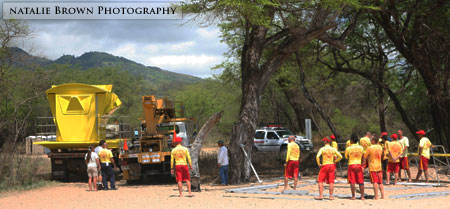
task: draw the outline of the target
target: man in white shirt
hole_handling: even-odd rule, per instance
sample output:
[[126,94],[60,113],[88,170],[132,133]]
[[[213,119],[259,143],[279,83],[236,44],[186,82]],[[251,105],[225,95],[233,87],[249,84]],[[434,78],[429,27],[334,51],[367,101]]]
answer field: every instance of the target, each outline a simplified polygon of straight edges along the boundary
[[408,156],[409,140],[407,137],[403,136],[403,134],[402,130],[398,130],[398,137],[399,141],[402,146],[403,150],[403,152],[400,157],[400,166],[399,179],[401,182],[401,170],[406,170],[408,177],[408,182],[411,181],[411,175],[409,165]]
[[100,139],[99,144],[95,149],[95,153],[97,153],[97,156],[103,148],[103,144],[105,143],[105,140],[101,140]]
[[[103,189],[102,183],[103,179],[101,171],[99,171],[97,184],[97,188],[100,190]],[[96,150],[94,150],[97,155],[98,155],[103,148],[103,144],[105,143],[105,140],[101,140],[100,139],[99,144],[95,149]]]
[[221,181],[221,185],[228,185],[228,166],[229,162],[228,157],[228,151],[224,144],[223,140],[219,140],[218,142],[218,146],[220,147],[218,154],[218,161],[219,173]]

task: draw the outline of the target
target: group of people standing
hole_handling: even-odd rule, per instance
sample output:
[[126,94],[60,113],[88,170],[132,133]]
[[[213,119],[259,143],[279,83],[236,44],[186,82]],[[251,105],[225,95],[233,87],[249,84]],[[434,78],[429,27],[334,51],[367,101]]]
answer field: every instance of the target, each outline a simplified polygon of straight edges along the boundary
[[[344,156],[348,161],[348,169],[347,174],[353,200],[355,197],[356,184],[359,184],[360,193],[364,194],[364,170],[368,168],[371,182],[374,189],[374,198],[378,200],[378,190],[380,190],[382,200],[384,197],[383,179],[386,179],[386,184],[390,184],[390,174],[394,173],[394,185],[401,180],[400,170],[405,169],[408,176],[407,181],[411,181],[411,175],[409,167],[408,154],[409,142],[408,138],[404,136],[402,131],[398,130],[397,134],[392,134],[389,138],[387,133],[383,132],[380,137],[367,132],[365,136],[358,140],[357,134],[352,134],[351,138],[347,142]],[[318,178],[319,196],[315,198],[319,200],[323,199],[323,183],[326,182],[329,186],[330,199],[333,200],[334,183],[336,172],[336,165],[343,157],[339,151],[335,137],[332,135],[328,138],[322,138],[324,145],[318,152],[316,156],[317,163],[320,168]],[[285,167],[285,185],[284,190],[287,189],[288,178],[294,178],[294,189],[296,188],[298,175],[298,164],[300,156],[300,150],[293,137],[289,137],[289,141]],[[416,132],[420,139],[418,148],[418,152],[420,159],[420,163],[415,181],[419,181],[418,180],[424,172],[426,181],[429,182],[428,171],[428,162],[430,158],[430,150],[433,146],[423,130]],[[360,199],[365,199],[362,194]]]
[[[89,191],[97,191],[100,186],[105,190],[110,190],[108,189],[116,190],[115,181],[115,177],[113,167],[116,169],[116,165],[111,150],[108,149],[108,145],[105,140],[101,140],[96,148],[91,145],[88,152],[85,156],[85,161],[87,165],[87,171],[89,179],[88,181],[89,187]],[[108,179],[111,184],[111,188],[108,187]],[[98,183],[102,182],[102,184]]]

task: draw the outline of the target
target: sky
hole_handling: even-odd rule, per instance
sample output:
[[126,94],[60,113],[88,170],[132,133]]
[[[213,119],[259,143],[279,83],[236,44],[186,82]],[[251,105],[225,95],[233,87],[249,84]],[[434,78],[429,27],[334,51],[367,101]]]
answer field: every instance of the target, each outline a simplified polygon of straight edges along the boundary
[[227,49],[226,45],[220,42],[220,33],[217,27],[213,26],[207,27],[200,27],[198,23],[190,22],[183,20],[30,20],[26,21],[32,31],[32,38],[22,42],[23,48],[32,54],[45,57],[54,60],[63,55],[72,55],[79,56],[86,52],[93,51],[106,52],[116,56],[121,56],[147,66],[154,66],[171,71],[205,78],[221,72],[211,70],[212,67],[222,62],[223,56]]

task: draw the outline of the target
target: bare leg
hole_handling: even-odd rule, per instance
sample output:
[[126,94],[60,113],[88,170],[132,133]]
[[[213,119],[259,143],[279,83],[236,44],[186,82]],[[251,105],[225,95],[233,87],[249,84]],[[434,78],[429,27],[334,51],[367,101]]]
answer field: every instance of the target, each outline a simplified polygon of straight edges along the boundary
[[426,183],[429,183],[429,178],[428,169],[426,170],[424,170],[425,177]]
[[355,184],[350,184],[351,192],[352,195],[351,200],[355,200],[356,199],[355,196]]
[[390,183],[390,173],[388,170],[386,178],[386,184],[389,185]]
[[94,190],[97,191],[97,177],[93,177],[93,180]]
[[315,198],[317,199],[321,199],[319,200],[323,199],[323,182],[319,182],[318,184],[319,192],[319,197]]
[[383,184],[380,184],[379,186],[381,193],[381,199],[384,199],[385,198],[384,193],[384,188]]
[[364,182],[363,184],[359,184],[360,191],[361,195],[361,198],[359,199],[364,200],[365,199],[364,196]]
[[188,195],[192,196],[191,189],[191,184],[189,180],[187,181],[186,182],[188,190]]
[[419,179],[422,174],[422,170],[419,169],[417,173],[415,181],[418,181]]
[[411,178],[411,173],[409,167],[406,169],[408,177],[408,182],[410,182],[412,177]]
[[402,170],[401,168],[398,174],[398,181],[400,182],[403,180],[401,178]]
[[92,177],[89,177],[88,183],[89,187],[89,191],[92,191]]
[[182,181],[178,181],[178,187],[179,193],[179,197],[182,197]]
[[399,174],[398,173],[394,173],[395,178],[394,181],[394,185],[397,185],[398,176]]
[[379,188],[378,183],[374,183],[373,185],[374,191],[374,199],[377,200],[378,198],[378,186]]
[[329,190],[330,198],[328,199],[333,200],[334,199],[333,195],[334,189],[334,183],[332,183],[330,182],[329,186]]
[[288,177],[285,177],[284,180],[284,189],[281,191],[283,191],[287,190],[288,184]]
[[298,177],[297,175],[294,179],[294,190],[296,190],[298,181]]

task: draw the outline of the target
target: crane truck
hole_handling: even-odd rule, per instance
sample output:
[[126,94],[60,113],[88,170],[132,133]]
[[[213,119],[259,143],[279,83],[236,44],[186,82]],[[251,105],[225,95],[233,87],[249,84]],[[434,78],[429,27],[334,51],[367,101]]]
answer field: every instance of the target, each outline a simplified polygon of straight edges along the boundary
[[55,85],[46,91],[54,123],[56,127],[56,141],[34,142],[51,150],[48,156],[51,160],[52,179],[57,180],[69,180],[87,177],[84,157],[90,145],[97,146],[100,140],[106,140],[114,155],[118,156],[120,147],[123,143],[123,139],[107,139],[106,136],[107,123],[109,118],[120,106],[121,102],[117,95],[112,92],[112,85],[90,85],[78,83],[67,83],[69,84]]
[[[141,180],[145,176],[170,174],[170,157],[174,132],[176,132],[176,136],[181,137],[183,146],[189,146],[191,135],[193,131],[192,119],[183,118],[182,104],[180,104],[181,110],[175,110],[176,102],[165,98],[157,99],[154,95],[142,96],[143,116],[141,119],[141,134],[137,139],[130,142],[130,147],[127,142],[128,151],[126,148],[119,156],[121,163],[121,169],[123,173],[123,179],[128,181]],[[177,113],[181,116],[176,118]]]

